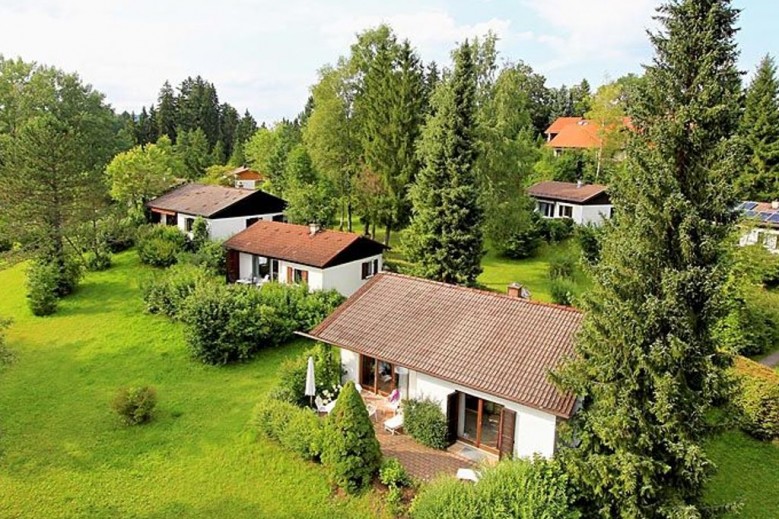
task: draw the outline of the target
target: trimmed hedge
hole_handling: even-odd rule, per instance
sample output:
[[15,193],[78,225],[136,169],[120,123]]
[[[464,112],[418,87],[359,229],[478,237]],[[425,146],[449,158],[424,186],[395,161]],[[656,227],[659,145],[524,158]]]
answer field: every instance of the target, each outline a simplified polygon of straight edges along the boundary
[[740,424],[743,430],[754,437],[761,440],[772,440],[779,437],[779,374],[767,367],[743,357],[737,357],[734,366],[735,373],[740,383],[740,388],[734,400],[735,405],[739,412]]
[[148,313],[160,313],[172,318],[178,318],[185,301],[195,290],[197,286],[210,281],[208,274],[202,269],[192,265],[182,264],[177,264],[153,276],[141,284],[142,296]]
[[464,484],[451,477],[439,479],[424,488],[412,503],[410,516],[415,519],[430,519],[504,517],[523,519],[552,518],[559,519],[578,519],[582,514],[574,508],[575,493],[566,476],[557,462],[537,458],[531,461],[523,459],[502,461],[493,467],[484,468],[481,472],[481,479],[476,484]]
[[205,363],[218,364],[248,360],[259,350],[288,342],[295,330],[310,329],[332,312],[344,298],[334,291],[309,293],[305,287],[300,287],[268,283],[260,289],[242,285],[222,285],[214,283],[197,285],[190,297],[186,298],[179,314],[181,319],[186,325],[186,338],[193,355]]
[[322,439],[323,423],[313,411],[298,407],[290,403],[268,398],[256,406],[253,422],[255,427],[263,437],[277,441],[284,447],[306,460],[315,460],[320,457],[322,449]]
[[437,449],[446,449],[448,429],[446,418],[437,402],[428,398],[420,400],[403,400],[404,428],[406,433],[421,444]]

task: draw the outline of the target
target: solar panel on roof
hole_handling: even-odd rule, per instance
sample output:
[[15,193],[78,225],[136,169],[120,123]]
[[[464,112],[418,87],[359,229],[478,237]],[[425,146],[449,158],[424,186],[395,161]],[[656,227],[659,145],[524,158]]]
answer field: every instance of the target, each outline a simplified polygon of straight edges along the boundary
[[768,220],[769,222],[774,223],[778,223],[779,225],[779,211],[778,213],[774,213]]
[[754,217],[757,213],[756,211],[750,210],[745,210],[744,213],[745,216],[749,218],[750,218]]
[[758,215],[761,221],[766,221],[775,213],[767,212],[760,212]]
[[743,203],[743,208],[747,210],[751,210],[757,207],[758,203],[757,202],[753,202],[749,201]]

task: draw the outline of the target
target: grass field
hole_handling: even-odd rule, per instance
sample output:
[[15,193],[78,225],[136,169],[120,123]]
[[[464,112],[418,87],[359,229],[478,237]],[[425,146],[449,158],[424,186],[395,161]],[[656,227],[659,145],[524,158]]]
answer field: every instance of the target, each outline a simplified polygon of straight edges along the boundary
[[[124,517],[152,518],[181,517],[294,517],[309,518],[376,517],[378,500],[372,492],[355,499],[333,497],[321,467],[301,461],[275,444],[256,439],[246,425],[257,399],[274,384],[278,363],[306,347],[303,341],[262,353],[254,362],[232,367],[207,367],[188,358],[180,326],[163,318],[144,314],[137,285],[145,271],[132,252],[117,256],[115,266],[103,273],[89,274],[75,294],[63,301],[59,313],[49,318],[35,318],[29,313],[24,300],[24,270],[22,264],[0,272],[0,315],[15,319],[8,336],[10,348],[18,355],[15,364],[0,370],[0,518],[63,517],[105,518]],[[122,426],[108,405],[119,385],[141,383],[153,384],[158,390],[158,411],[153,423],[138,427]]]

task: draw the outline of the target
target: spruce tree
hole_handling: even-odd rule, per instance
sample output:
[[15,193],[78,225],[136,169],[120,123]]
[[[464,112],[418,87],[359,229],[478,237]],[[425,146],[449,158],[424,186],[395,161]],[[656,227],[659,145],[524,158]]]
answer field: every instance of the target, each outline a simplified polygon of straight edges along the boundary
[[474,164],[476,157],[476,145],[474,141],[476,80],[472,46],[467,41],[454,52],[454,70],[450,78],[440,84],[433,96],[433,114],[428,119],[421,136],[420,151],[423,166],[410,193],[412,204],[412,221],[406,235],[405,245],[410,260],[417,264],[418,273],[424,277],[445,282],[472,285],[481,271],[483,211],[481,207]]
[[176,98],[175,93],[169,82],[166,79],[159,93],[156,118],[158,136],[166,135],[170,138],[172,142],[176,143],[176,131],[177,121]]
[[745,108],[740,127],[740,133],[743,137],[749,153],[742,172],[737,182],[738,191],[743,199],[766,201],[779,199],[779,83],[776,76],[776,66],[773,58],[767,55],[761,61],[754,77],[746,93]]
[[626,171],[616,178],[611,191],[617,218],[604,235],[601,261],[594,269],[595,284],[585,304],[586,311],[575,360],[554,375],[558,383],[581,398],[582,407],[570,422],[579,446],[563,451],[566,468],[584,496],[586,516],[634,518],[708,517],[716,510],[703,504],[703,488],[714,467],[703,450],[703,441],[712,433],[711,408],[728,396],[729,388],[725,371],[732,358],[716,344],[712,333],[723,312],[723,285],[728,272],[725,240],[732,227],[734,199],[731,178],[738,162],[733,136],[738,124],[740,80],[736,67],[735,24],[738,14],[728,0],[672,0],[657,10],[662,31],[650,36],[656,52],[634,104],[633,124],[635,128],[628,145]]

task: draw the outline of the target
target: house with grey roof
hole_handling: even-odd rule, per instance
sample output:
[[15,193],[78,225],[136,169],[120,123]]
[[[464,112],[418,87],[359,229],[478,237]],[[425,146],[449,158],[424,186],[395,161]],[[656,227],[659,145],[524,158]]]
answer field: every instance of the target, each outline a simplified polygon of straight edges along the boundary
[[586,184],[580,181],[575,183],[554,181],[543,181],[532,186],[528,189],[528,193],[536,202],[536,211],[542,218],[571,218],[576,224],[586,224],[599,225],[604,220],[612,217],[613,209],[607,190],[607,186],[596,184]]
[[572,308],[522,299],[522,291],[512,284],[506,295],[389,273],[380,273],[367,282],[332,314],[309,333],[302,335],[340,348],[345,381],[355,381],[364,391],[386,395],[399,390],[401,398],[430,398],[439,404],[447,420],[449,441],[500,456],[551,456],[555,453],[559,425],[573,415],[577,402],[575,395],[562,392],[550,381],[549,373],[573,355],[575,336],[581,325],[582,313]]
[[271,194],[258,190],[189,183],[177,187],[146,203],[151,215],[152,222],[177,226],[184,232],[189,233],[196,218],[203,217],[208,224],[210,238],[215,239],[227,238],[245,229],[260,220],[281,221],[286,205],[284,200]]

